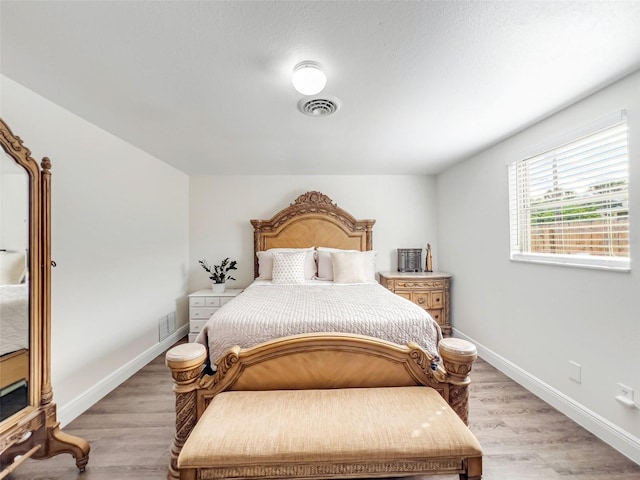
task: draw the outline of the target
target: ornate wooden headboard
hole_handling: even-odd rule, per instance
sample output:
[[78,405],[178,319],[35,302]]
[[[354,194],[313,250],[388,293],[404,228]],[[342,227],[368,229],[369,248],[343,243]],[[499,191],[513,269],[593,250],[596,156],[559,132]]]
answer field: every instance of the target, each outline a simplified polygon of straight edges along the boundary
[[373,246],[373,235],[372,228],[375,223],[372,219],[356,220],[351,214],[340,208],[328,196],[317,191],[311,191],[301,195],[288,207],[275,214],[270,220],[251,220],[254,230],[254,275],[258,277],[258,262],[256,252],[274,248],[303,248],[313,246],[318,246],[357,250],[371,250]]

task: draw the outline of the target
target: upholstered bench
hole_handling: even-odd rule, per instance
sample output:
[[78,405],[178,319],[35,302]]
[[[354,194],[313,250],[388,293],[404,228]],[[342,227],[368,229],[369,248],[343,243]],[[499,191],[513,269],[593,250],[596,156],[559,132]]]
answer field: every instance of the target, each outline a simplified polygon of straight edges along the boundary
[[[302,339],[288,340],[259,351],[237,349],[222,372],[200,384],[209,392],[209,401],[196,401],[202,410],[184,442],[177,440],[174,446],[177,460],[170,470],[169,478],[188,480],[213,479],[356,478],[406,476],[430,474],[459,474],[461,479],[480,480],[482,473],[482,450],[477,440],[460,416],[443,397],[443,390],[422,385],[420,375],[428,376],[429,370],[418,366],[426,359],[410,355],[410,351],[416,352],[415,346],[397,355],[386,342],[341,337],[328,343]],[[167,362],[174,373],[200,361],[196,345],[188,344],[180,351],[168,352]],[[453,355],[469,357],[468,345],[453,342]],[[264,379],[271,371],[276,372],[273,378]],[[353,384],[356,371],[361,379]],[[387,371],[378,369],[386,365]]]

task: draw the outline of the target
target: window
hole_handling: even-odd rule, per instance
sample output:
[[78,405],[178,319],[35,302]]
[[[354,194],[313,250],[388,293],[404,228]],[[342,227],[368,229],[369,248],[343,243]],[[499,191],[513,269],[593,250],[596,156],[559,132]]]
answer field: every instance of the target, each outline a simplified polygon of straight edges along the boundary
[[621,270],[630,270],[629,249],[628,156],[627,128],[625,111],[609,117],[549,149],[509,165],[511,260],[538,262]]

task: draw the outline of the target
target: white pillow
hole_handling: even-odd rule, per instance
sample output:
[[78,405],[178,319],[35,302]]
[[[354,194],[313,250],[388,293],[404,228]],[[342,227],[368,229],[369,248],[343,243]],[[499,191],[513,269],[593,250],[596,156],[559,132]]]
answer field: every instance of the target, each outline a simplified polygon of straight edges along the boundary
[[272,280],[274,284],[303,284],[305,281],[305,264],[307,252],[303,251],[297,252],[276,252],[272,253],[273,259],[273,263]]
[[26,274],[26,256],[24,253],[16,252],[8,252],[4,251],[0,253],[0,285],[16,285],[21,283],[24,281]]
[[334,282],[343,284],[356,283],[366,283],[365,265],[363,252],[355,251],[344,251],[340,252],[330,252],[332,262]]
[[304,278],[308,280],[314,278],[316,274],[315,251],[314,247],[310,247],[308,248],[274,248],[264,251],[260,251],[256,253],[258,260],[258,279],[264,280],[268,280],[272,279],[273,263],[273,254],[279,252],[306,252],[304,267]]
[[362,253],[364,262],[365,275],[368,282],[375,282],[375,268],[376,252],[372,250],[361,252],[357,250],[343,250],[334,248],[322,247],[317,247],[317,278],[323,280],[334,280],[333,264],[332,263],[331,253],[337,252]]

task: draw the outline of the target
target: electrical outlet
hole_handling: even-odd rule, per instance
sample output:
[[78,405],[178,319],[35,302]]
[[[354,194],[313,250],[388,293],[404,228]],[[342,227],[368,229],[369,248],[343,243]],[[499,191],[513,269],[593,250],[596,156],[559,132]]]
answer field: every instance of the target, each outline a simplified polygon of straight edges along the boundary
[[634,401],[634,391],[632,388],[618,382],[617,387],[617,395],[630,401]]

